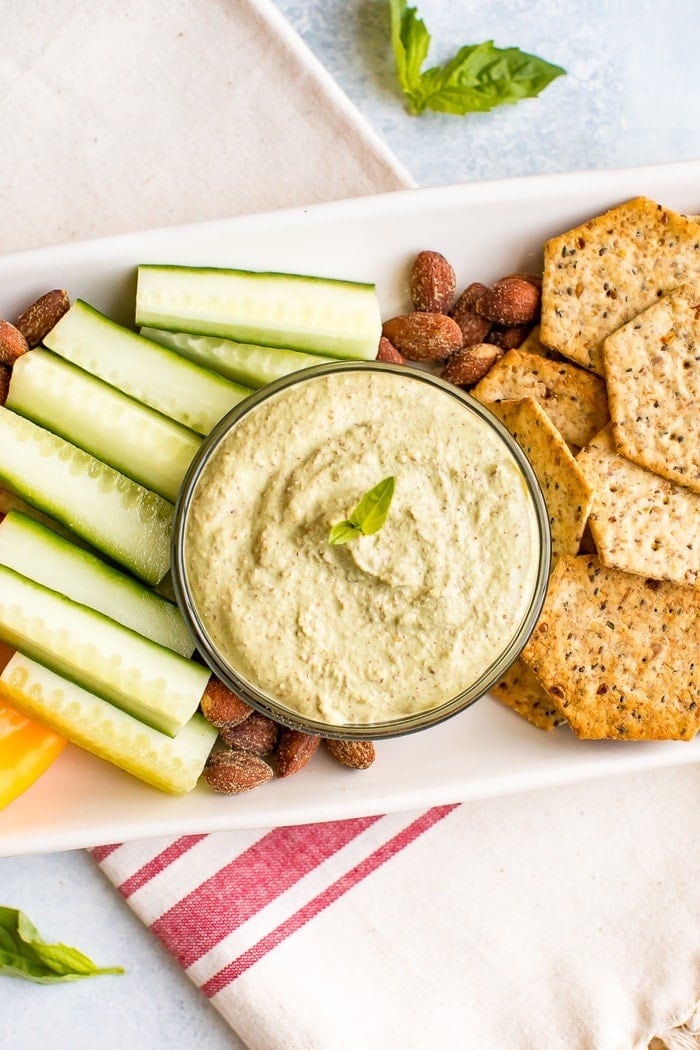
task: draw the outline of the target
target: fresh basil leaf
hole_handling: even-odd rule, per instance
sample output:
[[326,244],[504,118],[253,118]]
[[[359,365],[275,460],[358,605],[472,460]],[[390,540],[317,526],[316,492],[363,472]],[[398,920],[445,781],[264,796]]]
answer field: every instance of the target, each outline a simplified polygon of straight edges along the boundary
[[416,8],[407,8],[406,0],[390,0],[392,41],[396,60],[398,78],[403,91],[411,101],[414,86],[420,81],[420,70],[427,57],[431,39],[423,21],[417,17]]
[[328,544],[335,545],[343,544],[357,537],[362,534],[361,529],[352,522],[347,519],[338,523],[331,528],[328,539]]
[[387,477],[364,495],[351,513],[348,519],[337,524],[331,528],[328,540],[329,544],[340,544],[345,543],[361,535],[371,535],[379,531],[385,524],[393,497],[395,486],[395,477]]
[[25,914],[18,910],[0,906],[0,975],[14,976],[38,983],[56,983],[72,981],[99,974],[117,974],[125,972],[121,967],[99,968],[86,956],[76,949],[62,944],[48,944],[42,941],[39,933]]
[[362,497],[360,501],[350,515],[350,521],[358,527],[364,535],[370,535],[379,531],[385,524],[393,497],[395,488],[395,477],[387,477]]
[[409,113],[418,114],[428,109],[462,115],[471,112],[486,112],[498,105],[516,102],[524,98],[535,97],[557,77],[566,74],[562,68],[513,47],[504,49],[496,48],[492,41],[462,47],[448,63],[420,72],[431,40],[424,23],[417,17],[416,8],[407,8],[405,0],[390,0],[392,37],[400,86],[407,96]]

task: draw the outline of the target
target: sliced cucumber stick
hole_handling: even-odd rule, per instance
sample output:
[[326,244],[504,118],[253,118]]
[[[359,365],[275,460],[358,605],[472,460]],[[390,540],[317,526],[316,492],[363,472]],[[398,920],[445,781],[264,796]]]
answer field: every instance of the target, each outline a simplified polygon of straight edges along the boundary
[[0,489],[0,518],[14,510],[26,515],[42,524],[56,534],[68,539],[71,543],[84,549],[95,550],[79,536],[53,518],[43,513],[23,500],[18,496],[4,489]]
[[123,711],[21,654],[16,652],[0,675],[0,689],[17,707],[74,743],[162,790],[175,794],[182,794],[194,789],[218,733],[200,714],[194,714],[173,739],[147,726]]
[[189,658],[194,650],[194,644],[177,607],[145,586],[95,555],[79,548],[44,525],[14,509],[0,523],[0,563],[22,575],[75,601],[99,612],[144,636]]
[[114,322],[81,300],[77,300],[45,338],[44,344],[55,353],[124,393],[200,434],[207,434],[230,409],[249,394],[250,390],[188,361],[167,349]]
[[181,481],[201,442],[199,435],[126,395],[47,350],[37,349],[17,359],[13,368],[6,406],[52,431],[172,502],[176,500]]
[[57,520],[102,552],[151,584],[155,584],[167,573],[170,557],[169,549],[173,510],[171,504],[67,441],[4,407],[0,407],[0,483],[40,511]]
[[143,637],[103,615],[29,579],[4,566],[0,566],[0,638],[14,648],[107,700],[166,735],[174,736],[196,711],[210,675],[207,669]]
[[374,359],[382,329],[379,307],[374,285],[308,276],[223,269],[144,265],[138,269],[136,321],[139,326],[223,337],[245,343],[286,348],[343,358]]
[[184,332],[180,333],[142,327],[141,334],[153,341],[173,350],[185,358],[248,386],[257,389],[277,379],[302,369],[324,363],[331,363],[335,358],[272,347],[259,346],[247,343],[240,343],[214,336],[199,336]]

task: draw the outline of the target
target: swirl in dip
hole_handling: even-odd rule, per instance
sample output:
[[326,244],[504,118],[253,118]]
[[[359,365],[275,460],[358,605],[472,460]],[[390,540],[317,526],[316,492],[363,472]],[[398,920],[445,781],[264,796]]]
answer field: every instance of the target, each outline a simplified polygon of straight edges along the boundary
[[[332,372],[295,382],[260,402],[238,420],[219,443],[194,486],[184,532],[184,565],[192,602],[213,646],[238,676],[292,713],[333,725],[372,725],[437,708],[473,684],[508,647],[531,605],[536,586],[541,548],[534,502],[518,463],[496,431],[459,396],[412,373],[366,368]],[[365,492],[390,475],[395,477],[395,492],[386,523],[378,533],[335,546],[328,544],[329,528],[349,515]]]

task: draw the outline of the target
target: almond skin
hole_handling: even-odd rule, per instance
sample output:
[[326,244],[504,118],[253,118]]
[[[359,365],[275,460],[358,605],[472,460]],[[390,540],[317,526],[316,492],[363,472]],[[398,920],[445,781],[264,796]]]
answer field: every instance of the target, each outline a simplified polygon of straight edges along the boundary
[[9,391],[10,380],[11,376],[11,370],[9,367],[0,364],[0,405],[5,405]]
[[416,311],[410,314],[400,315],[386,321],[383,326],[383,334],[403,356],[411,360],[420,361],[425,360],[442,361],[464,344],[461,329],[453,319],[442,313]]
[[466,387],[475,385],[504,354],[504,350],[496,345],[489,343],[481,343],[470,347],[466,347],[452,355],[447,361],[442,372],[442,378],[456,385]]
[[254,710],[244,721],[234,726],[225,726],[220,729],[219,739],[227,745],[262,756],[273,753],[278,741],[280,728],[272,719]]
[[70,305],[68,294],[64,289],[54,289],[44,294],[27,308],[17,319],[16,326],[24,335],[30,348],[37,347],[68,310]]
[[271,780],[274,774],[272,768],[261,758],[251,752],[236,748],[214,750],[207,761],[204,772],[204,780],[215,792],[223,794],[239,794],[253,789]]
[[281,778],[295,774],[306,766],[318,748],[321,738],[315,735],[306,734],[300,731],[284,728],[281,733],[276,753],[277,774]]
[[205,691],[200,702],[202,713],[209,722],[219,728],[238,725],[251,715],[253,709],[235,694],[217,678],[212,676],[207,684]]
[[405,365],[405,360],[399,352],[384,335],[380,338],[376,360],[379,361]]
[[26,339],[20,330],[9,322],[5,320],[0,319],[0,363],[11,367],[17,359],[29,350],[29,346]]
[[412,266],[410,284],[411,298],[415,310],[440,313],[447,313],[454,299],[456,284],[455,272],[448,260],[440,252],[424,250],[418,254]]
[[464,347],[484,342],[491,327],[491,322],[477,313],[475,309],[476,304],[487,291],[487,287],[479,282],[473,282],[462,292],[449,314],[459,326],[462,332]]
[[476,310],[479,314],[493,323],[505,326],[529,325],[534,323],[539,313],[541,296],[539,287],[530,279],[517,274],[513,274],[500,279],[478,299]]
[[332,756],[345,767],[358,770],[369,768],[376,758],[376,751],[372,741],[362,741],[348,740],[326,739],[325,746]]
[[506,327],[498,325],[492,325],[484,341],[495,344],[505,351],[517,348],[522,344],[531,330],[531,326],[525,325]]

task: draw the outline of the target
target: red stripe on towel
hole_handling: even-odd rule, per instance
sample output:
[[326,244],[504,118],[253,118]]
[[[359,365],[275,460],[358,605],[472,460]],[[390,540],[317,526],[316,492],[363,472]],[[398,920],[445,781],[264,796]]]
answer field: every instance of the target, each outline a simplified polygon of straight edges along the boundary
[[93,847],[89,851],[95,860],[99,863],[120,847],[121,843]]
[[378,820],[378,816],[325,823],[277,828],[259,840],[190,893],[154,922],[151,928],[183,967],[187,968],[242,924]]
[[211,998],[223,989],[273,949],[382,865],[455,809],[458,805],[447,805],[429,810],[380,847],[300,909],[267,935],[221,970],[202,986],[203,993]]
[[205,837],[207,837],[203,834],[180,837],[121,884],[118,889],[126,899],[134,893]]

